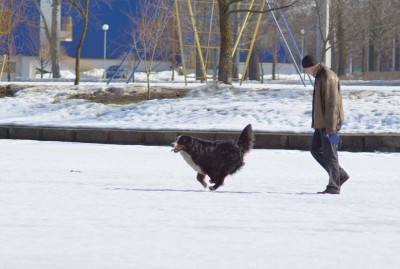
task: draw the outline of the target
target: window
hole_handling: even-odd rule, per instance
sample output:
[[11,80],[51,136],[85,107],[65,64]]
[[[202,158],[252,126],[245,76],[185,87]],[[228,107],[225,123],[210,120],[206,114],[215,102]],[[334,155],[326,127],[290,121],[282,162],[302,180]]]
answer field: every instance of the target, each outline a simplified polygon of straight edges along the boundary
[[73,26],[72,19],[71,15],[66,17],[62,17],[61,20],[61,28],[60,37],[60,41],[72,41],[72,30]]

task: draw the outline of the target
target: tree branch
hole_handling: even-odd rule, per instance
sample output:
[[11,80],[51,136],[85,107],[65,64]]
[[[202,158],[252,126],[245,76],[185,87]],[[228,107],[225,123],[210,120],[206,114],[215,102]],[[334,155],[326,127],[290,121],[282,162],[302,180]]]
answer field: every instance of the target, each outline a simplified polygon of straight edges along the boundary
[[[285,5],[277,7],[274,7],[270,9],[259,11],[261,10],[245,9],[240,9],[232,10],[228,12],[228,16],[229,16],[234,13],[250,12],[251,13],[265,13],[277,10],[288,8],[294,5],[298,2],[298,0],[294,0],[292,3]],[[241,2],[240,0],[234,0],[230,3],[234,3]]]

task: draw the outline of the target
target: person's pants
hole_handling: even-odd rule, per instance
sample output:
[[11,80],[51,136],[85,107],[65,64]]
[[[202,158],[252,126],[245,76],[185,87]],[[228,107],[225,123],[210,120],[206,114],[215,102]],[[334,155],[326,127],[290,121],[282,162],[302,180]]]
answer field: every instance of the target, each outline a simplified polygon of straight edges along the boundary
[[346,171],[340,167],[338,157],[338,150],[337,145],[331,142],[326,135],[325,129],[316,129],[314,132],[311,145],[310,151],[312,155],[316,160],[327,172],[329,176],[329,182],[326,188],[336,191],[340,191],[340,184],[341,180],[348,177]]

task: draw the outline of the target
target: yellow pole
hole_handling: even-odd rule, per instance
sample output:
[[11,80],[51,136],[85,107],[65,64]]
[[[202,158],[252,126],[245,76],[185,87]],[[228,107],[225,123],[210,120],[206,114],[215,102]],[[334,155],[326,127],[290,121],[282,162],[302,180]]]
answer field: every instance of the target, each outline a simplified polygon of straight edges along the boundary
[[4,55],[3,58],[2,66],[0,74],[0,82],[2,79],[3,73],[6,59],[6,55]]
[[[240,81],[240,85],[242,85],[243,80],[245,77],[247,70],[250,58],[254,45],[259,28],[260,23],[262,18],[263,13],[259,13],[255,29],[253,35],[252,39],[248,53],[246,60],[245,67],[244,65],[242,77]],[[265,4],[265,0],[261,6],[261,10],[263,10]]]
[[190,0],[187,0],[189,11],[189,12],[191,19],[192,26],[194,31],[194,35],[196,43],[199,56],[202,70],[204,79],[207,84],[207,75],[203,57],[199,39],[197,29],[194,18],[194,16]]
[[[250,12],[247,12],[245,17],[241,28],[238,35],[237,39],[233,48],[231,57],[233,57],[239,44],[240,39],[243,33],[248,21],[250,14]],[[252,0],[248,9],[251,10],[254,4],[254,0]],[[264,7],[265,2],[265,0],[263,5]]]
[[181,28],[180,21],[178,4],[178,0],[176,0],[174,4],[176,18],[177,20],[178,36],[180,48],[182,65],[183,71],[184,76],[185,86],[187,86],[187,72],[186,68],[184,52],[183,45]]

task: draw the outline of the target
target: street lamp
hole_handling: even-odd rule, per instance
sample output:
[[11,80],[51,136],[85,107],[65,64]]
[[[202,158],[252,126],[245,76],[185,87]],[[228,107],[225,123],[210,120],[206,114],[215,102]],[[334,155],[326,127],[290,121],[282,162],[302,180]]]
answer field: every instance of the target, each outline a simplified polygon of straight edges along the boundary
[[106,35],[108,28],[109,30],[109,26],[108,24],[104,24],[102,25],[102,29],[104,32],[104,48],[103,53],[104,51],[103,60],[103,67],[104,71],[103,75],[105,79],[106,77],[106,70],[105,66],[106,60],[106,41],[107,35]]
[[[305,30],[303,29],[301,29],[300,32],[302,38],[301,43],[301,57],[304,58],[304,42]],[[305,74],[303,69],[304,77],[305,79]]]
[[301,49],[301,54],[303,58],[304,56],[304,40],[305,30],[303,29],[301,29],[300,32],[302,38]]

